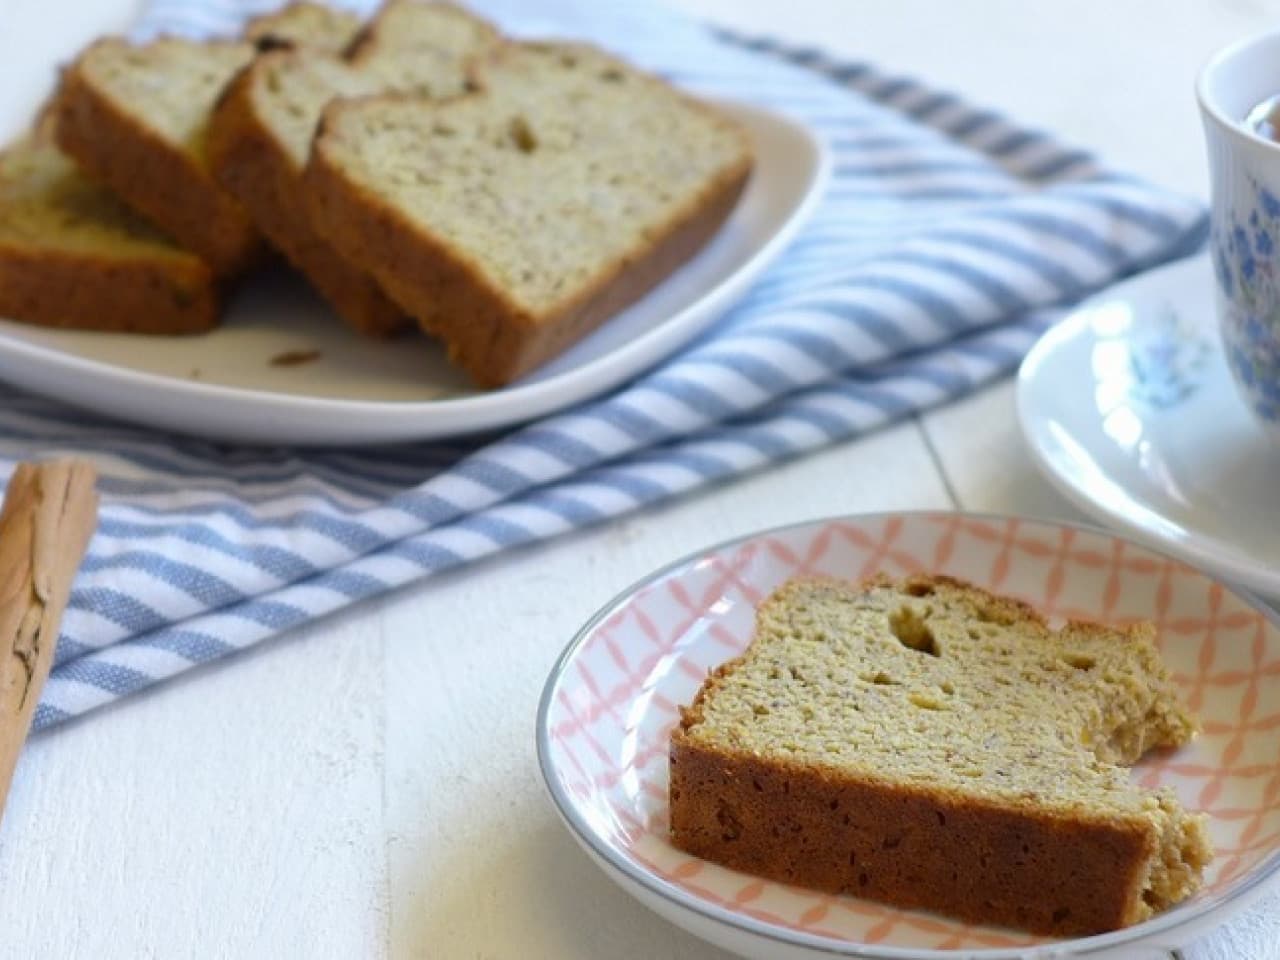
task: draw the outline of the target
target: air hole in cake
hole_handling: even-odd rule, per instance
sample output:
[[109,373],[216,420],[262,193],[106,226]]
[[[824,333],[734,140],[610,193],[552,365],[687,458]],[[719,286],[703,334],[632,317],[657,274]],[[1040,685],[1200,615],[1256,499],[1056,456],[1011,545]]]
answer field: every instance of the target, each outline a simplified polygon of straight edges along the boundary
[[1053,912],[1052,917],[1052,921],[1054,925],[1060,925],[1071,916],[1070,908],[1060,907]]
[[909,607],[903,606],[890,615],[889,620],[890,629],[899,642],[911,649],[936,657],[939,653],[935,637],[925,620]]
[[859,887],[864,887],[868,885],[869,881],[869,875],[864,871],[859,873],[858,880]]
[[522,153],[533,153],[538,145],[537,139],[527,120],[521,116],[516,116],[511,119],[508,126],[508,133],[512,141]]
[[947,820],[945,814],[941,811],[935,811],[938,821],[940,826],[946,826]]
[[867,682],[877,685],[900,685],[900,681],[896,680],[883,672],[878,672],[870,676],[864,676],[862,679]]
[[722,839],[726,841],[735,841],[741,836],[742,829],[740,823],[732,811],[722,804],[717,810],[716,819],[722,830]]
[[932,584],[927,582],[914,582],[906,585],[904,592],[911,596],[920,597],[929,596],[934,593],[934,588]]
[[255,39],[254,44],[255,50],[259,53],[266,53],[278,50],[289,50],[294,49],[295,45],[288,38],[279,36],[272,34],[268,34]]
[[1072,667],[1076,669],[1086,671],[1092,669],[1096,664],[1095,658],[1086,654],[1074,653],[1067,653],[1062,656],[1063,660]]
[[954,685],[950,681],[945,681],[938,686],[941,692],[947,695],[954,695],[955,691]]

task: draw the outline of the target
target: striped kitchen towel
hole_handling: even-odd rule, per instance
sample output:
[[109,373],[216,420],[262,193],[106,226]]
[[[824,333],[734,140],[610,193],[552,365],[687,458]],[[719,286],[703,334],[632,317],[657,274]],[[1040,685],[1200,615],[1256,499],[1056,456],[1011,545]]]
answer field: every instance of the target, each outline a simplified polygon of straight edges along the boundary
[[[679,354],[609,395],[501,436],[377,449],[312,451],[238,448],[169,436],[90,418],[46,400],[7,391],[0,403],[0,455],[7,464],[33,455],[88,454],[101,470],[102,521],[75,589],[36,724],[44,728],[369,596],[510,547],[554,536],[799,455],[964,394],[1010,370],[1063,306],[1125,274],[1192,251],[1204,240],[1205,218],[1199,205],[1110,170],[1093,157],[913,81],[806,50],[718,33],[651,4],[584,0],[482,0],[475,5],[513,34],[575,36],[595,40],[699,93],[753,102],[797,117],[825,136],[835,157],[834,179],[815,217],[786,254],[720,324]],[[136,32],[141,38],[162,31],[204,36],[232,32],[243,18],[273,4],[258,0],[153,0]]]

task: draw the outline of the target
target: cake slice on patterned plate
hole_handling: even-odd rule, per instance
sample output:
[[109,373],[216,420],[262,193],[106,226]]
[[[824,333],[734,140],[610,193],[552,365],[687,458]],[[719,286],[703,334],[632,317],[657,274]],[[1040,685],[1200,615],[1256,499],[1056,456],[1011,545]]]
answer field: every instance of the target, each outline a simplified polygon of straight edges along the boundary
[[1197,724],[1179,703],[1147,622],[1122,630],[1076,621],[1055,632],[1029,607],[948,578],[917,576],[896,582],[883,578],[858,586],[828,580],[798,579],[780,588],[759,608],[753,641],[743,656],[715,670],[686,711],[670,742],[670,817],[672,842],[691,854],[776,880],[945,913],[970,922],[1003,924],[1050,934],[1094,933],[1136,923],[1194,893],[1211,854],[1203,816],[1183,811],[1171,790],[1149,791],[1130,786],[1126,768],[1153,747],[1176,747],[1191,740]]

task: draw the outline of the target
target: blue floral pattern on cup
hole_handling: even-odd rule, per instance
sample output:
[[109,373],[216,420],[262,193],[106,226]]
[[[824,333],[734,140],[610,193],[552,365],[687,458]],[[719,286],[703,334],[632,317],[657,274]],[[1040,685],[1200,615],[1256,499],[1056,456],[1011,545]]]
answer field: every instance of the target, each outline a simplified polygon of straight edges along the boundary
[[1227,220],[1215,222],[1212,239],[1214,268],[1221,297],[1222,331],[1226,359],[1239,387],[1256,414],[1268,422],[1280,424],[1280,197],[1252,181],[1253,206],[1244,217],[1231,210]]

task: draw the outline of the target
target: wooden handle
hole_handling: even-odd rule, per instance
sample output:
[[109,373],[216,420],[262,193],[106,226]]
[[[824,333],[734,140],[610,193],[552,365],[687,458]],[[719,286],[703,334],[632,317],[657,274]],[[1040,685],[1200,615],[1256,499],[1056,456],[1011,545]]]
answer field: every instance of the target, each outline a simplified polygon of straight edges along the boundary
[[0,808],[2,812],[18,757],[50,667],[71,585],[97,522],[97,497],[94,490],[95,472],[91,466],[78,460],[37,464],[19,463],[8,485],[0,513]]

